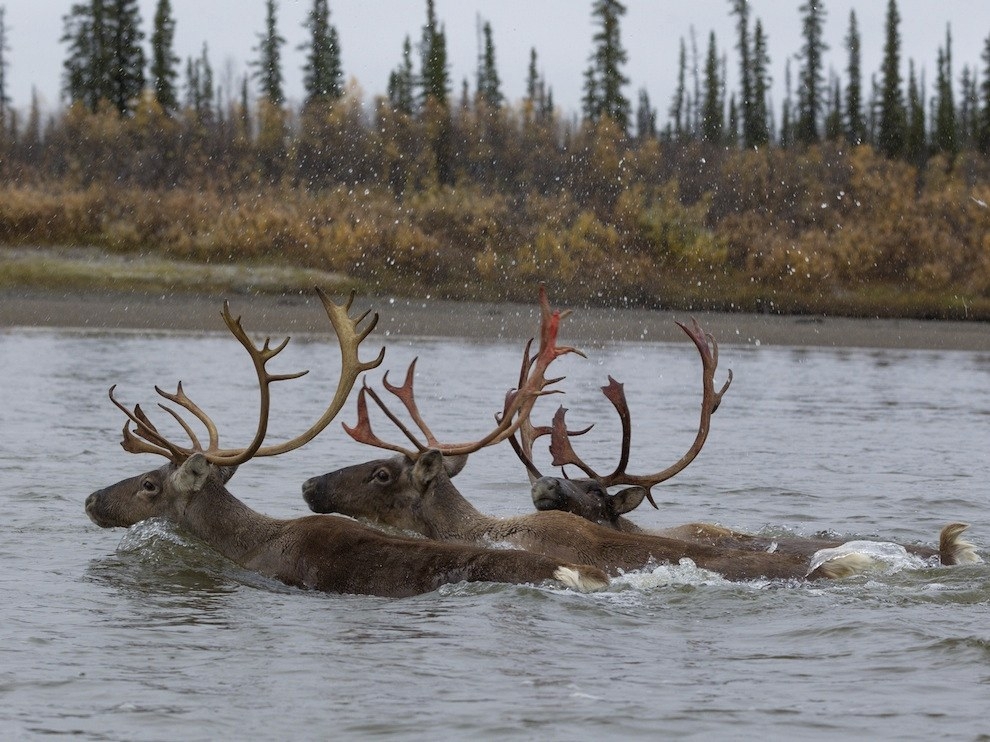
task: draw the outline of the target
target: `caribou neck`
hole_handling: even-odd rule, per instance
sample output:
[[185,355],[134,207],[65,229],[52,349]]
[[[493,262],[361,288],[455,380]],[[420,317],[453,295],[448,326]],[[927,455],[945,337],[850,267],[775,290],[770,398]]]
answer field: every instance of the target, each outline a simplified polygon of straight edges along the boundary
[[635,533],[644,534],[648,532],[639,526],[633,521],[623,516],[617,516],[613,522],[612,526],[617,530],[628,533]]
[[180,526],[227,558],[243,566],[257,550],[277,537],[282,529],[283,521],[262,514],[252,509],[231,494],[222,484],[213,479],[186,506],[180,518]]
[[428,497],[424,498],[423,506],[429,510],[429,517],[425,519],[427,537],[439,540],[452,540],[472,542],[485,535],[499,519],[485,514],[476,509],[459,491],[445,473],[436,477],[431,484]]

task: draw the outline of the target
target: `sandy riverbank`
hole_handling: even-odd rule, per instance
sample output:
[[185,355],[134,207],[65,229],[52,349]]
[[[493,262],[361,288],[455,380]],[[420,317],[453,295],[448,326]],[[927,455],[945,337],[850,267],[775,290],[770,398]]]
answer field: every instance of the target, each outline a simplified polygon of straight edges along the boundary
[[[279,334],[327,333],[329,324],[315,294],[282,295],[238,293],[214,296],[194,293],[154,294],[139,292],[70,292],[19,289],[0,292],[0,328],[33,327],[191,331],[223,331],[219,313],[224,298],[230,299],[233,313],[242,315],[251,331]],[[697,318],[723,344],[737,343],[788,346],[813,346],[980,350],[990,350],[990,324],[940,321],[858,319],[734,314],[701,312]],[[537,327],[535,289],[533,305],[394,299],[386,297],[358,297],[356,307],[375,310],[381,314],[379,332],[391,335],[528,338]],[[688,312],[578,308],[568,320],[561,335],[564,342],[661,341],[684,339],[672,320],[688,318]]]

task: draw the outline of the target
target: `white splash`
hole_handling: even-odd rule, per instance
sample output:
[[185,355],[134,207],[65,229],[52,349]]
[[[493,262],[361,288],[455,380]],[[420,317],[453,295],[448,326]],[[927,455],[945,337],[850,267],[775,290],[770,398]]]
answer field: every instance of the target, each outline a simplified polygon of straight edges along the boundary
[[163,542],[182,546],[189,544],[177,531],[174,525],[165,518],[151,518],[135,524],[128,529],[117,546],[117,552],[122,553],[141,551],[156,543]]
[[809,565],[808,574],[812,573],[826,563],[841,560],[856,564],[855,574],[863,571],[880,569],[890,571],[899,571],[903,569],[917,569],[925,567],[928,561],[918,556],[912,555],[902,546],[891,542],[853,540],[832,548],[820,550],[813,555]]

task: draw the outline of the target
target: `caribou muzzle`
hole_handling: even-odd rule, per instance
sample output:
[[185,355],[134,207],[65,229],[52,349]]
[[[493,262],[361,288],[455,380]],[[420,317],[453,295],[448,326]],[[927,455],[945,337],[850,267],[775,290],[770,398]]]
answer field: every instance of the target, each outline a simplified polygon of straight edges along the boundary
[[534,506],[538,511],[557,510],[567,510],[567,498],[561,491],[561,482],[555,477],[541,477],[533,483],[531,491]]
[[102,528],[108,528],[117,527],[121,525],[113,515],[112,508],[109,507],[110,499],[107,494],[110,490],[114,489],[117,485],[93,492],[88,496],[85,502],[85,509],[86,513],[93,523]]
[[331,498],[329,497],[327,484],[328,475],[321,475],[309,479],[304,482],[302,486],[303,498],[311,510],[316,513],[329,513],[333,512]]

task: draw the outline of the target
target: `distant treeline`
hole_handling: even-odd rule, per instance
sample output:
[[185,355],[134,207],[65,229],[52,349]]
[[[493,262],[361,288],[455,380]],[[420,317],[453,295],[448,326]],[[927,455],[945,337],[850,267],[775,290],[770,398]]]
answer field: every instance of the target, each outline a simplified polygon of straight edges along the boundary
[[[843,75],[830,70],[826,80],[824,29],[828,3],[806,2],[795,8],[803,27],[800,52],[784,64],[785,98],[774,102],[770,95],[770,43],[759,18],[752,18],[748,0],[729,0],[727,7],[736,24],[736,37],[721,45],[712,31],[705,40],[681,38],[677,58],[678,84],[662,124],[645,88],[639,90],[635,108],[626,93],[626,56],[620,29],[627,8],[617,0],[591,0],[591,16],[597,30],[592,38],[579,119],[554,105],[552,86],[540,72],[536,48],[531,49],[524,105],[541,118],[558,118],[561,126],[575,128],[608,117],[636,138],[695,139],[732,147],[811,145],[825,140],[872,145],[883,154],[921,164],[930,154],[955,154],[970,147],[990,156],[990,28],[979,64],[968,60],[954,69],[951,29],[947,24],[934,73],[919,68],[908,58],[905,79],[896,0],[887,0],[881,69],[862,70],[860,33],[855,9],[845,20]],[[172,50],[176,23],[169,0],[159,0],[146,37],[137,0],[89,0],[73,3],[64,18],[61,39],[65,46],[63,92],[65,100],[94,112],[104,105],[130,116],[149,93],[170,117],[192,112],[205,123],[219,124],[230,109],[256,107],[258,98],[277,109],[285,106],[282,65],[283,37],[279,34],[277,1],[266,0],[266,21],[248,71],[224,73],[227,90],[218,85],[205,40],[201,55],[181,61]],[[505,105],[492,26],[479,18],[477,66],[473,81],[463,79],[459,91],[452,91],[445,28],[431,0],[425,0],[426,17],[415,45],[409,35],[395,52],[398,63],[386,81],[369,81],[387,89],[382,98],[393,111],[419,117],[432,104],[445,108],[470,107],[482,101],[491,112]],[[339,101],[345,94],[340,35],[333,24],[328,0],[312,0],[306,21],[303,106]],[[26,121],[20,121],[6,90],[9,45],[3,9],[0,5],[0,121],[6,137],[33,139],[43,135],[34,102]],[[738,89],[727,88],[730,48],[736,55]]]
[[[460,297],[526,298],[539,278],[573,300],[751,310],[990,318],[990,160],[982,149],[981,121],[990,118],[990,71],[986,77],[986,103],[973,99],[923,130],[922,149],[909,148],[915,119],[880,96],[856,133],[837,112],[850,91],[834,88],[816,104],[803,92],[786,127],[772,128],[764,107],[738,106],[714,137],[703,105],[682,90],[670,124],[661,131],[642,124],[656,119],[639,115],[633,132],[617,78],[624,59],[617,31],[622,4],[598,1],[591,6],[601,29],[587,77],[585,116],[570,121],[559,116],[532,56],[530,89],[521,104],[509,106],[500,95],[491,29],[484,24],[477,91],[450,97],[443,32],[428,1],[419,74],[414,74],[410,41],[384,95],[371,101],[340,84],[339,57],[315,52],[340,48],[324,2],[316,2],[310,19],[315,41],[307,74],[308,98],[298,110],[286,105],[269,72],[278,69],[274,3],[269,2],[268,63],[257,68],[266,94],[250,102],[245,78],[240,97],[218,97],[206,56],[186,66],[192,90],[185,104],[164,105],[160,79],[144,80],[127,96],[80,94],[66,110],[44,121],[34,105],[23,126],[9,115],[0,140],[0,244],[96,244],[123,251],[149,250],[213,261],[264,260],[341,271],[387,290]],[[765,97],[765,38],[757,21],[750,33],[747,5],[732,3],[750,70],[747,102]],[[88,40],[95,7],[126,9],[131,1],[75,4],[67,19],[66,39]],[[167,37],[168,1],[160,0],[153,40]],[[822,4],[802,4],[810,40],[815,26]],[[892,0],[887,11],[896,31],[896,6]],[[941,68],[949,70],[949,40]],[[96,84],[80,71],[79,84]]]

